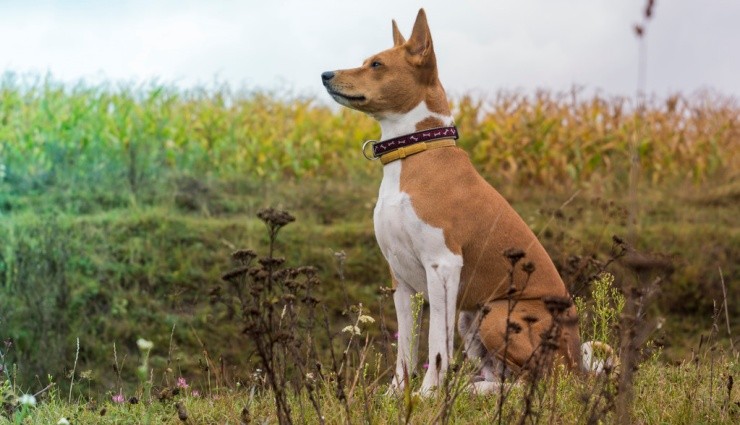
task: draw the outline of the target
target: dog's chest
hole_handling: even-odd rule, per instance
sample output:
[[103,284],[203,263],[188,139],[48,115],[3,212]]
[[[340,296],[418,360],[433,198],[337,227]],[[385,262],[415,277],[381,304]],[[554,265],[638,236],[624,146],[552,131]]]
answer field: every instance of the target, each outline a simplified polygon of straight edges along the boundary
[[376,238],[381,250],[396,278],[401,282],[409,285],[418,292],[427,293],[426,269],[433,265],[458,257],[446,247],[443,230],[431,226],[418,217],[413,207],[410,196],[400,190],[401,161],[396,161],[385,166],[377,203],[374,212],[374,225]]

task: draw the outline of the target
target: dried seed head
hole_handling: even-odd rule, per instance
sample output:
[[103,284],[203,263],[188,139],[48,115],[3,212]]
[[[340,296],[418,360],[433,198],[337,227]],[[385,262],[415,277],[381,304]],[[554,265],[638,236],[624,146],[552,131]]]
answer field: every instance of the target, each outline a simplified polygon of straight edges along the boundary
[[239,249],[241,250],[234,251],[231,255],[232,259],[236,261],[243,263],[248,263],[253,259],[257,257],[257,254],[252,250]]
[[286,211],[281,210],[277,210],[273,208],[268,208],[258,211],[257,216],[270,227],[280,228],[294,221],[295,221],[295,217]]
[[537,318],[533,316],[527,315],[522,318],[527,324],[531,326],[533,324],[538,321],[538,318]]
[[319,302],[319,300],[310,295],[305,297],[301,300],[301,301],[308,306],[314,306],[318,304]]
[[281,257],[274,258],[268,257],[263,257],[258,260],[260,264],[264,267],[268,268],[276,268],[283,264],[285,262],[285,258]]
[[283,269],[279,269],[273,273],[273,276],[274,280],[282,280],[288,278],[289,274],[288,270]]
[[563,297],[554,296],[550,297],[544,297],[543,301],[547,310],[554,316],[558,316],[572,306],[572,300],[568,297]]
[[515,322],[509,322],[508,325],[509,332],[516,334],[520,333],[522,331],[522,327],[519,323]]
[[395,288],[383,286],[382,285],[379,289],[380,295],[384,297],[392,296],[394,294],[395,290]]
[[296,268],[296,272],[310,278],[311,277],[315,276],[317,274],[317,270],[315,267],[311,266],[304,266]]
[[249,273],[256,281],[264,280],[269,276],[269,272],[266,270],[262,268],[254,268],[250,270],[249,269]]
[[264,289],[264,285],[259,283],[253,283],[249,288],[250,294],[255,297],[262,293]]
[[513,265],[514,265],[523,258],[525,257],[525,252],[522,250],[518,248],[509,248],[504,251],[503,255],[507,258],[508,258],[513,267]]
[[551,351],[555,351],[560,347],[557,341],[550,332],[546,331],[541,335],[542,340],[541,341],[541,349],[546,352]]
[[528,261],[522,265],[522,269],[525,273],[530,274],[532,274],[536,269],[534,262]]
[[237,268],[226,273],[222,276],[222,280],[229,282],[231,282],[246,274],[249,270],[249,267],[245,266],[244,266]]

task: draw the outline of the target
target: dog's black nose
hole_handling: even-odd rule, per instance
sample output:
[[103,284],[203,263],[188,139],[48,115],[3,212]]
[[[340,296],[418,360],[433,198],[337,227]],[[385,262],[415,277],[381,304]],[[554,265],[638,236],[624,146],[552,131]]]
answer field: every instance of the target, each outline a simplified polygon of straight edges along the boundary
[[323,82],[327,82],[332,79],[335,75],[336,74],[332,71],[322,72],[321,77]]

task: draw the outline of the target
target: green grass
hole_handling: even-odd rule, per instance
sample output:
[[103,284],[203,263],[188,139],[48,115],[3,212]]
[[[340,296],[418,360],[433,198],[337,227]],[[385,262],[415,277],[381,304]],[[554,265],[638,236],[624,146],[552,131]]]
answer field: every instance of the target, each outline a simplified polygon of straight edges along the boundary
[[[7,74],[0,83],[0,355],[1,375],[14,383],[13,395],[42,389],[49,375],[58,383],[56,396],[45,395],[33,418],[44,423],[75,414],[79,422],[125,423],[145,413],[155,422],[177,421],[171,402],[120,406],[108,403],[112,393],[140,394],[138,337],[154,341],[150,361],[157,388],[183,375],[206,396],[182,399],[192,417],[219,423],[219,417],[237,422],[241,404],[249,404],[254,418],[269,418],[275,411],[266,394],[250,395],[235,385],[253,372],[255,363],[239,322],[213,299],[234,248],[251,248],[265,254],[268,238],[255,212],[271,204],[291,211],[298,219],[281,233],[276,250],[291,266],[316,265],[322,281],[319,293],[337,330],[348,324],[347,305],[362,303],[393,332],[395,316],[390,302],[379,303],[379,288],[389,285],[388,271],[373,236],[372,213],[381,173],[377,165],[361,158],[360,141],[377,136],[378,128],[367,118],[346,110],[335,112],[311,99],[287,98],[267,93],[241,93],[225,87],[181,91],[148,83],[139,87],[65,86],[50,80],[25,81]],[[501,191],[536,232],[568,283],[590,305],[590,290],[582,284],[591,264],[609,259],[613,235],[626,235],[628,153],[635,136],[640,136],[641,177],[635,249],[669,259],[673,268],[648,312],[663,325],[651,335],[661,354],[640,371],[635,411],[649,423],[706,423],[736,418],[737,410],[717,408],[728,374],[738,375],[735,354],[717,355],[714,374],[682,363],[707,347],[706,338],[711,332],[713,350],[725,350],[729,343],[723,310],[722,269],[732,336],[740,334],[740,292],[733,290],[739,276],[740,236],[736,208],[740,195],[737,107],[729,98],[674,98],[652,101],[643,117],[630,112],[623,99],[574,99],[541,92],[538,96],[504,95],[494,100],[462,98],[452,102],[464,147],[481,173]],[[490,412],[491,399],[462,397],[455,409],[460,423],[472,412]],[[373,418],[396,423],[398,408],[390,399],[373,394]],[[89,412],[82,402],[65,405],[71,369],[75,368],[74,400],[98,399],[98,406]],[[421,423],[437,414],[440,402],[420,403],[415,422]],[[578,395],[563,387],[564,415],[577,415]],[[626,266],[611,265],[619,285],[636,279]],[[338,402],[326,394],[327,414],[335,421],[342,421]],[[651,398],[653,388],[659,390],[679,408],[668,409]],[[385,337],[378,323],[368,331],[376,345],[384,345]],[[690,398],[691,387],[714,388],[712,397]],[[334,253],[346,252],[342,281]],[[114,343],[120,368],[112,371]],[[107,402],[107,416],[96,416]]]
[[[651,359],[643,364],[638,373],[635,390],[636,396],[633,411],[634,423],[649,424],[734,424],[740,417],[740,396],[737,389],[728,395],[727,379],[740,373],[737,359],[718,355],[712,366],[707,355],[696,363],[687,362],[677,366],[669,366]],[[83,401],[67,404],[63,388],[55,388],[35,409],[31,409],[24,424],[54,424],[63,417],[76,424],[164,423],[179,424],[177,402],[183,406],[190,423],[217,424],[240,424],[245,406],[253,423],[277,423],[275,408],[270,393],[252,388],[223,389],[193,397],[189,389],[169,399],[117,404],[106,398],[94,404]],[[326,423],[403,423],[410,405],[409,423],[431,423],[445,408],[443,396],[424,398],[414,396],[410,399],[384,394],[385,386],[370,386],[347,400],[351,414],[347,416],[345,408],[335,397],[329,384],[319,389],[321,404],[320,411]],[[542,399],[537,402],[535,409],[541,423],[586,423],[595,399],[592,393],[602,385],[593,378],[585,379],[566,374],[560,376],[556,382],[549,380],[543,383]],[[496,423],[498,394],[476,396],[463,391],[451,408],[451,423]],[[297,423],[319,423],[317,413],[311,408],[307,396],[291,396],[292,412]],[[504,423],[513,423],[522,416],[524,383],[507,399],[504,411]],[[609,423],[615,419],[612,413],[602,417]],[[0,416],[0,424],[14,423]]]
[[[110,388],[115,374],[106,371],[116,342],[120,353],[135,353],[134,341],[140,336],[156,341],[153,363],[164,365],[172,325],[176,325],[174,340],[180,356],[178,366],[185,376],[201,375],[197,365],[204,347],[233,366],[245,366],[241,353],[249,343],[239,336],[238,326],[214,313],[209,294],[229,265],[228,254],[236,248],[252,248],[264,253],[267,241],[263,225],[254,217],[257,207],[273,204],[289,208],[299,219],[282,233],[277,250],[292,265],[311,264],[318,266],[322,278],[321,295],[338,320],[345,305],[345,290],[353,303],[361,302],[377,311],[377,288],[388,285],[389,275],[373,236],[371,214],[374,187],[357,183],[343,185],[331,183],[332,190],[307,181],[299,187],[290,184],[264,189],[259,200],[238,191],[230,193],[218,185],[210,189],[221,200],[204,202],[206,210],[231,210],[227,212],[184,211],[176,206],[133,207],[83,215],[73,214],[41,215],[29,211],[15,214],[0,227],[6,241],[4,259],[15,267],[6,271],[6,291],[4,320],[13,326],[4,330],[3,338],[13,338],[24,382],[31,384],[35,374],[62,376],[71,366],[75,338],[80,337],[82,349],[80,370],[95,370],[95,388]],[[691,193],[682,198],[651,192],[640,228],[642,250],[662,252],[675,259],[676,268],[656,303],[657,313],[667,324],[656,336],[665,346],[665,360],[680,361],[699,343],[699,335],[710,330],[713,301],[723,302],[717,266],[722,267],[727,284],[736,275],[740,236],[737,229],[721,224],[732,220],[735,213],[732,205],[694,202]],[[567,281],[576,281],[579,275],[566,265],[572,256],[606,258],[611,248],[611,235],[626,232],[620,215],[584,191],[553,221],[550,211],[558,207],[568,195],[517,192],[512,197],[516,208],[537,232]],[[333,255],[337,251],[346,251],[345,284],[340,284]],[[730,290],[728,296],[734,334],[740,332],[737,320],[738,292]],[[388,304],[383,312],[391,327],[396,317]],[[47,303],[41,314],[32,308],[36,301]],[[683,316],[693,316],[688,333]],[[328,205],[316,201],[332,197]],[[710,260],[706,256],[707,249],[714,253]],[[38,351],[39,343],[50,345]]]

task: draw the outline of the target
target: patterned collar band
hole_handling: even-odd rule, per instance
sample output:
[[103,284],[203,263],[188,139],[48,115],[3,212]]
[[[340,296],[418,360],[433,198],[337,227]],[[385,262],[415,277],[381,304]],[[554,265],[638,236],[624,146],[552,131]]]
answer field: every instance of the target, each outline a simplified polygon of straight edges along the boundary
[[[417,144],[444,139],[458,139],[458,132],[456,126],[449,126],[424,130],[394,138],[381,141],[368,140],[363,145],[363,153],[367,159],[382,159],[382,157],[393,152],[401,150]],[[372,151],[371,156],[366,153],[366,146],[371,143]],[[428,149],[414,149],[407,154],[417,153]],[[393,159],[400,159],[409,156],[402,153]],[[450,144],[445,144],[445,146],[454,146],[454,141]],[[384,164],[391,161],[382,161]]]

